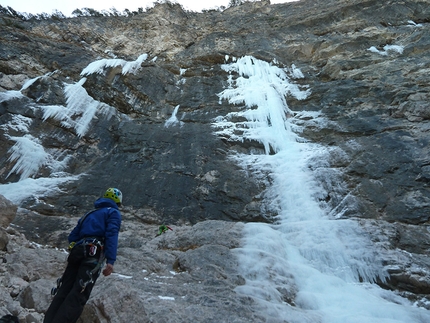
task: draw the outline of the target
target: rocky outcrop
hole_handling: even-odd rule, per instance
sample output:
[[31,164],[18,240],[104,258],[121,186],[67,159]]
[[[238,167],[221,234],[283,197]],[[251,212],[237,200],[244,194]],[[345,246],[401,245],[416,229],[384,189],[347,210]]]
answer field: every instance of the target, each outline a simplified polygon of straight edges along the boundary
[[2,216],[0,219],[0,227],[5,228],[7,228],[12,221],[13,221],[16,215],[17,207],[17,206],[13,204],[10,200],[6,199],[4,196],[0,195],[0,213]]
[[[121,322],[132,321],[147,322],[221,322],[226,314],[237,322],[264,321],[252,307],[252,300],[238,296],[233,289],[243,283],[243,278],[237,275],[234,251],[240,244],[241,222],[272,222],[276,213],[262,197],[267,183],[251,177],[229,158],[229,152],[261,152],[264,148],[260,143],[215,137],[212,125],[214,119],[242,108],[220,100],[218,95],[228,84],[228,73],[221,67],[225,62],[246,55],[290,69],[294,63],[305,76],[294,81],[312,92],[305,100],[287,99],[297,130],[304,140],[320,144],[327,152],[327,166],[310,162],[314,176],[327,193],[318,200],[332,219],[356,219],[371,238],[390,277],[382,287],[396,290],[425,308],[430,284],[428,255],[430,200],[429,103],[430,13],[427,1],[331,0],[303,1],[273,5],[263,2],[248,3],[225,10],[200,13],[186,12],[178,5],[162,4],[133,17],[89,17],[25,21],[1,14],[0,19],[0,182],[2,186],[25,179],[58,179],[54,186],[45,187],[50,194],[38,191],[18,192],[9,198],[20,207],[11,226],[4,232],[3,263],[0,314],[10,312],[29,322],[40,320],[49,301],[49,286],[61,272],[66,255],[54,247],[63,248],[69,230],[107,186],[119,186],[124,194],[124,226],[121,233],[120,252],[116,276],[100,279],[81,322]],[[23,170],[12,156],[18,137],[27,139],[47,154],[35,170]],[[85,123],[84,110],[64,113],[62,120],[54,106],[75,107],[81,104],[95,109],[91,123]],[[175,230],[155,239],[154,233],[160,223],[171,223]],[[92,62],[106,60],[101,73],[87,70]],[[286,304],[294,304],[294,285],[289,291],[282,291]],[[73,102],[73,93],[80,91],[81,103]],[[134,73],[123,72],[127,63]],[[12,222],[8,216],[3,228]]]
[[[120,238],[120,249],[115,271],[110,277],[99,277],[90,300],[78,322],[124,322],[128,321],[151,322],[186,322],[191,318],[200,322],[223,321],[226,316],[235,317],[237,322],[260,321],[259,316],[250,310],[251,301],[244,297],[238,297],[234,291],[235,286],[244,285],[244,279],[237,274],[237,260],[232,251],[239,246],[242,224],[222,221],[207,221],[191,226],[172,226],[173,230],[155,238],[159,227],[152,225],[146,225],[126,219]],[[18,316],[22,322],[41,322],[51,299],[50,291],[64,268],[67,255],[64,249],[58,249],[30,242],[16,230],[9,228],[10,244],[7,252],[2,254],[4,260],[0,272],[0,292],[2,296],[0,315],[11,313]]]
[[16,215],[17,207],[17,206],[7,199],[4,196],[0,195],[0,212],[1,216],[0,221],[0,250],[6,250],[7,245],[9,241],[8,236],[5,230],[14,219]]

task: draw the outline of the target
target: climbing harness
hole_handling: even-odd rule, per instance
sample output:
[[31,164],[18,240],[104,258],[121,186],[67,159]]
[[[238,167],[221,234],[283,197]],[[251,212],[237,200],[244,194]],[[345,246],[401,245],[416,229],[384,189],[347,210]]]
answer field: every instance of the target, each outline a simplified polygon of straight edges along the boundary
[[[82,262],[88,264],[94,263],[97,258],[97,264],[93,270],[87,270],[86,273],[88,276],[87,280],[80,279],[79,283],[82,288],[81,293],[84,291],[88,284],[95,283],[94,274],[100,275],[101,269],[105,260],[104,249],[104,238],[96,237],[87,237],[75,242],[71,242],[68,247],[70,254],[75,247],[83,245],[83,258]],[[122,193],[117,189],[111,188],[106,191],[104,198],[106,197],[114,200],[117,204],[122,202]],[[51,289],[51,295],[55,296],[60,288],[62,284],[62,277],[57,279],[57,286]],[[78,225],[79,229],[82,227],[83,223],[88,216],[99,209],[95,209],[88,212],[78,221]]]
[[62,277],[58,278],[56,282],[57,284],[57,286],[52,288],[51,291],[51,295],[54,296],[56,295],[62,284]]
[[173,231],[173,229],[168,226],[163,224],[163,226],[162,224],[159,228],[159,231],[157,235],[156,236],[156,237],[159,236],[169,230]]
[[100,274],[100,272],[103,265],[103,263],[105,260],[104,253],[102,249],[102,251],[96,266],[92,271],[87,270],[86,273],[88,276],[88,280],[79,279],[81,280],[79,282],[82,289],[81,292],[82,294],[86,288],[88,284],[92,284],[95,282],[93,276],[96,272],[97,274],[97,278]]
[[87,280],[80,279],[79,283],[82,288],[81,293],[84,291],[88,284],[94,283],[93,275],[97,272],[97,278],[100,273],[101,268],[105,259],[104,254],[104,245],[102,239],[95,237],[88,237],[90,238],[85,238],[77,242],[76,245],[83,244],[84,246],[84,257],[86,258],[85,262],[90,263],[94,262],[94,258],[89,258],[98,256],[98,260],[96,265],[94,269],[90,271],[89,270],[85,271],[88,276]]
[[[104,246],[103,239],[96,237],[87,237],[75,242],[70,243],[68,248],[71,253],[73,248],[79,246],[83,245],[83,253],[84,263],[94,263],[95,259],[98,259],[95,268],[92,270],[87,270],[86,273],[88,276],[87,280],[80,279],[79,283],[82,289],[81,292],[82,293],[88,285],[94,283],[94,279],[93,275],[97,272],[97,278],[100,273],[102,265],[105,260],[104,251]],[[56,295],[62,284],[62,277],[57,279],[57,286],[51,289],[51,295],[54,296]]]

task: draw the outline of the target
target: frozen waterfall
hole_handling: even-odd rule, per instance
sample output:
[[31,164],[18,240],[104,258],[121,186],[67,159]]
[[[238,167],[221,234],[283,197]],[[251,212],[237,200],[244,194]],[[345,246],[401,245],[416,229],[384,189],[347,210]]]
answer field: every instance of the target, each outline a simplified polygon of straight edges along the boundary
[[216,118],[214,125],[217,135],[232,141],[250,140],[259,142],[265,150],[251,154],[232,154],[231,158],[260,180],[265,181],[268,187],[264,195],[270,209],[278,214],[274,224],[254,223],[246,224],[243,247],[237,250],[241,271],[246,280],[246,284],[237,288],[238,293],[252,297],[258,305],[260,314],[266,316],[266,322],[316,322],[333,323],[430,322],[430,315],[425,310],[414,307],[409,301],[390,291],[384,290],[374,283],[377,279],[385,281],[386,274],[369,239],[355,220],[341,219],[328,215],[318,201],[318,196],[324,196],[323,188],[316,181],[310,168],[327,167],[327,149],[319,145],[305,141],[295,132],[294,115],[287,106],[286,97],[292,96],[300,100],[311,95],[310,89],[296,85],[293,79],[304,76],[294,65],[290,68],[277,67],[277,62],[268,63],[249,56],[231,60],[221,67],[229,73],[228,88],[219,94],[220,99],[239,106],[240,111]]

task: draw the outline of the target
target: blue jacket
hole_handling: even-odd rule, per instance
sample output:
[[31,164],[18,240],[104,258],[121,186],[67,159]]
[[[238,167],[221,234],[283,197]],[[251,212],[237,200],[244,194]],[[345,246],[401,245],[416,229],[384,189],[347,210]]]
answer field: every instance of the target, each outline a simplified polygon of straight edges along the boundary
[[69,242],[77,242],[85,237],[104,237],[104,246],[105,256],[108,263],[113,265],[116,260],[118,241],[118,236],[121,224],[121,215],[117,205],[114,201],[108,198],[99,198],[94,204],[96,210],[92,212],[84,219],[83,223],[81,223],[82,217],[78,222],[77,226],[73,229],[68,238]]

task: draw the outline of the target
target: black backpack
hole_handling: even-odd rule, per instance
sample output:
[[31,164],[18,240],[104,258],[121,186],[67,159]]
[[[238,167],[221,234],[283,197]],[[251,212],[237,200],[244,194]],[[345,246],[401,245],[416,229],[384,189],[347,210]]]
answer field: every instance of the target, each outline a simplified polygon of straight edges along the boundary
[[0,323],[19,323],[19,321],[17,317],[9,314],[7,315],[6,315],[1,318],[0,319]]

